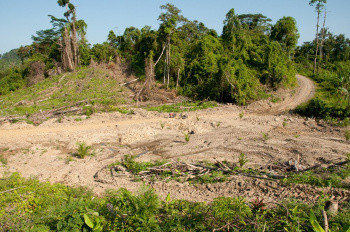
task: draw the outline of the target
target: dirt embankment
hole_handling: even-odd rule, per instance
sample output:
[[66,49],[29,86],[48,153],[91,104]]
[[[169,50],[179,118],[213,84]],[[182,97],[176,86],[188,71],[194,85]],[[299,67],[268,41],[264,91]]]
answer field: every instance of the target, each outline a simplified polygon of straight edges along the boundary
[[[170,118],[168,113],[149,112],[141,109],[134,109],[135,115],[124,115],[116,112],[96,114],[87,119],[83,117],[65,117],[60,121],[51,119],[36,127],[22,123],[11,124],[7,123],[0,126],[0,149],[7,150],[8,165],[1,167],[1,173],[19,172],[26,177],[35,176],[42,180],[64,183],[70,185],[83,185],[93,188],[97,194],[101,194],[108,188],[116,189],[124,187],[135,192],[142,184],[130,176],[111,176],[108,165],[121,159],[125,154],[144,154],[137,160],[142,161],[161,159],[180,160],[188,162],[226,160],[230,162],[238,162],[240,153],[245,153],[248,159],[247,168],[263,168],[270,164],[295,160],[305,167],[309,167],[318,163],[324,165],[344,160],[350,149],[350,145],[343,137],[345,128],[334,128],[313,120],[282,113],[294,108],[311,97],[314,91],[314,84],[306,77],[298,76],[299,86],[295,93],[285,97],[283,101],[273,104],[262,114],[253,110],[253,106],[247,109],[230,105],[199,111],[186,113],[187,118]],[[268,201],[276,201],[290,196],[306,201],[314,201],[323,192],[331,194],[342,200],[348,200],[350,195],[349,190],[317,188],[305,185],[294,185],[286,186],[278,182],[237,176],[224,183],[193,185],[186,183],[156,181],[148,183],[163,197],[170,193],[173,198],[195,201],[209,201],[218,196],[244,196],[249,199],[264,198]],[[76,150],[78,141],[93,145],[95,156],[82,159],[71,156]],[[192,132],[189,142],[185,142],[184,133]]]

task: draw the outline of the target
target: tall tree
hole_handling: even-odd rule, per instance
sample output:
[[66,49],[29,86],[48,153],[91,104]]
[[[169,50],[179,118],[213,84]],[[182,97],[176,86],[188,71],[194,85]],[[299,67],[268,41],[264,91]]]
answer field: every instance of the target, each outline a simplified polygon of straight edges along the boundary
[[164,81],[163,79],[164,85],[167,79],[167,87],[169,87],[170,77],[171,52],[171,41],[172,35],[176,32],[179,22],[183,22],[187,20],[181,15],[180,16],[181,11],[176,7],[173,5],[168,3],[167,5],[163,5],[160,7],[162,10],[166,10],[166,12],[161,14],[158,19],[161,22],[159,30],[160,32],[160,36],[163,37],[164,45],[166,49],[165,63],[164,68]]
[[289,57],[293,52],[297,44],[299,36],[298,31],[296,24],[296,20],[292,17],[283,17],[282,19],[278,20],[276,24],[272,27],[270,38],[280,43],[283,49]]
[[319,48],[319,23],[320,15],[322,11],[324,8],[324,4],[328,3],[327,2],[327,0],[310,0],[309,5],[314,6],[317,14],[316,34],[316,48],[314,62],[314,69],[313,73],[315,74],[317,70],[317,59]]
[[235,47],[237,40],[236,41],[236,36],[235,34],[240,32],[241,28],[241,22],[237,15],[236,16],[235,12],[233,8],[226,14],[226,19],[224,20],[224,24],[222,36],[223,41],[226,47],[228,47],[233,52],[235,51]]
[[[67,8],[64,14],[67,22],[64,27],[62,39],[61,43],[62,51],[62,59],[63,69],[69,71],[74,71],[77,66],[80,65],[80,56],[79,52],[78,31],[77,24],[76,11],[75,6],[68,0],[58,0],[57,2],[59,6]],[[84,32],[87,25],[80,21],[80,32]]]
[[326,32],[326,28],[325,28],[327,13],[326,9],[325,8],[324,15],[323,26],[321,32],[321,37],[320,52],[320,63],[322,63],[323,57],[323,47],[325,39]]

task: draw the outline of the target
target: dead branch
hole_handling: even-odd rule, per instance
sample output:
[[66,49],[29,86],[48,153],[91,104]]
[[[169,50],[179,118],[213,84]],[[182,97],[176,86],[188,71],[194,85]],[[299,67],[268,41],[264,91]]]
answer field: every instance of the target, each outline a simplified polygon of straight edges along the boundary
[[327,214],[325,210],[322,211],[324,219],[324,224],[325,232],[328,232],[329,227],[328,222]]
[[245,173],[239,172],[236,174],[248,177],[260,179],[272,181],[277,182],[278,180],[270,178],[259,176],[252,175]]
[[136,81],[140,79],[138,78],[136,79],[135,79],[131,81],[121,84],[119,85],[122,86],[127,85]]
[[11,192],[20,188],[23,188],[25,186],[20,186],[22,187],[19,187],[11,189],[4,191],[0,192],[0,194]]
[[161,53],[161,54],[158,59],[154,65],[154,68],[160,60],[163,54],[166,47],[166,44],[165,44]]

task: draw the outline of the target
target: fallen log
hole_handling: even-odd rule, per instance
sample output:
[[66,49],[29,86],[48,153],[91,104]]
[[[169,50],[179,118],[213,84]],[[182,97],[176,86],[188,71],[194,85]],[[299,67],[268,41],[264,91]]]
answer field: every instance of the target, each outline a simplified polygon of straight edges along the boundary
[[137,81],[138,80],[140,79],[138,78],[131,81],[127,82],[126,82],[122,84],[120,84],[120,86],[124,86]]

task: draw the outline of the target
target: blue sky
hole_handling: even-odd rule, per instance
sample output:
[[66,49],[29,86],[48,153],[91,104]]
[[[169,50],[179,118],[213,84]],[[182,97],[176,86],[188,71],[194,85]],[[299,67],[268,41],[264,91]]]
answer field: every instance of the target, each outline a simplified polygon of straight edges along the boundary
[[[237,14],[252,13],[261,13],[272,19],[274,23],[284,16],[293,16],[297,21],[300,35],[299,44],[305,41],[309,41],[313,39],[315,31],[316,14],[313,7],[308,5],[309,0],[171,0],[167,1],[157,0],[102,0],[98,1],[86,0],[71,0],[77,7],[77,13],[79,18],[84,20],[88,23],[87,38],[91,44],[100,43],[106,40],[109,30],[113,30],[118,34],[122,34],[125,28],[132,25],[141,29],[144,25],[148,25],[157,30],[159,23],[157,19],[161,11],[159,6],[168,2],[173,4],[182,10],[182,14],[190,20],[197,20],[203,22],[207,27],[212,28],[221,33],[224,18],[227,12],[233,7]],[[64,9],[58,6],[56,0],[0,0],[0,54],[23,45],[31,44],[31,36],[38,30],[50,28],[49,18],[47,17],[48,13],[60,18],[63,15]],[[342,33],[350,38],[350,0],[328,0],[327,8],[328,14],[327,25],[333,33],[338,34]]]

